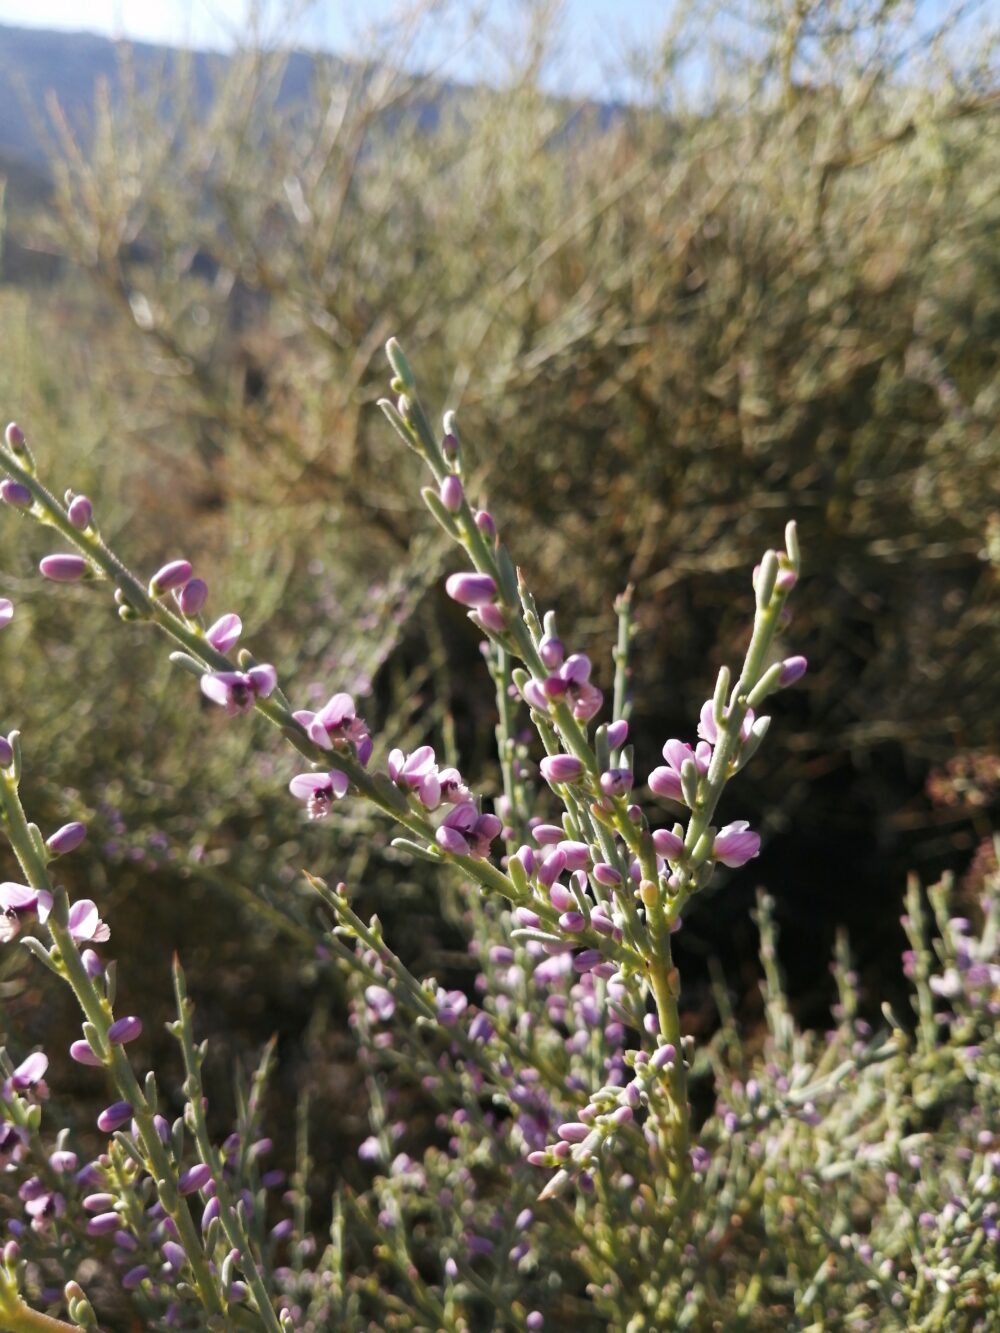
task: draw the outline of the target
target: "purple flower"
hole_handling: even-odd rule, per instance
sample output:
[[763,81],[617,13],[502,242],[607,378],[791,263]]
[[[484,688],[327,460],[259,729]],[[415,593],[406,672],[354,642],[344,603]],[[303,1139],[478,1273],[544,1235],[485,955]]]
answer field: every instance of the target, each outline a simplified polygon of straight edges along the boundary
[[48,1089],[44,1079],[49,1063],[48,1058],[42,1051],[36,1051],[16,1067],[11,1077],[3,1084],[3,1094],[8,1097],[13,1093],[23,1094],[27,1092],[42,1100],[48,1096]]
[[600,777],[600,786],[605,795],[612,796],[623,796],[628,794],[633,784],[633,775],[630,769],[624,768],[615,768],[603,772]]
[[229,715],[251,711],[257,699],[263,699],[269,696],[277,684],[276,669],[269,663],[251,668],[248,672],[233,671],[204,673],[201,678],[201,690],[207,697],[225,708]]
[[13,507],[29,509],[33,502],[31,491],[21,483],[5,477],[0,483],[0,499]]
[[206,582],[199,578],[191,578],[175,595],[178,605],[183,615],[188,618],[198,615],[205,605],[208,598],[208,587]]
[[82,556],[71,554],[55,554],[41,558],[39,569],[43,576],[53,581],[62,582],[76,582],[83,578],[88,569],[86,560]]
[[87,830],[85,825],[79,822],[72,822],[61,827],[46,840],[46,845],[53,854],[57,856],[68,854],[78,848],[86,838]]
[[495,814],[478,814],[474,801],[464,801],[454,807],[445,817],[435,836],[437,844],[444,850],[453,854],[471,856],[477,859],[484,859],[489,853],[491,843],[498,835],[503,827],[500,819]]
[[559,668],[557,676],[545,682],[546,691],[555,694],[562,693],[572,708],[575,718],[580,721],[588,721],[596,715],[603,703],[603,692],[590,683],[591,661],[586,655],[577,653],[567,658]]
[[734,868],[744,865],[750,860],[758,856],[761,843],[760,836],[749,829],[749,822],[741,820],[732,823],[722,828],[716,836],[713,851],[716,858],[728,867]]
[[239,616],[233,613],[227,613],[218,619],[206,632],[206,639],[217,651],[226,655],[238,640],[242,632],[242,622]]
[[87,529],[91,524],[93,513],[91,501],[85,496],[77,495],[69,503],[67,513],[72,525],[82,531]]
[[149,592],[152,597],[159,597],[170,590],[180,588],[190,580],[192,575],[192,568],[189,561],[181,559],[172,561],[160,568],[150,581],[149,586]]
[[70,932],[76,941],[106,942],[110,937],[110,929],[100,918],[95,903],[89,899],[83,899],[71,904],[68,921]]
[[423,745],[407,756],[400,748],[393,749],[388,756],[388,772],[392,781],[405,790],[415,791],[422,804],[430,811],[438,807],[442,798],[441,783],[438,775],[435,754],[431,746]]
[[7,768],[12,764],[14,755],[13,749],[6,737],[0,735],[0,768]]
[[346,775],[338,771],[334,770],[326,773],[311,772],[295,776],[289,784],[290,791],[297,798],[306,802],[308,818],[313,819],[321,819],[328,815],[334,800],[341,799],[347,791],[350,784]]
[[113,1044],[124,1044],[132,1041],[140,1036],[143,1028],[142,1020],[136,1016],[126,1016],[117,1020],[110,1025],[107,1035],[108,1041]]
[[555,754],[542,759],[540,766],[542,775],[550,784],[571,783],[579,780],[583,774],[583,764],[577,757],[566,754]]
[[37,891],[27,886],[11,882],[0,883],[0,942],[6,943],[15,938],[21,929],[21,917],[38,911],[39,895]]
[[396,1005],[395,1000],[390,990],[384,986],[372,984],[365,989],[364,996],[367,1005],[376,1021],[387,1021],[393,1017]]
[[371,755],[373,744],[365,722],[357,716],[353,699],[348,693],[338,692],[316,713],[306,710],[295,711],[293,715],[313,742],[325,750],[352,748],[359,762],[365,767]]
[[[715,721],[713,700],[709,700],[701,707],[698,731],[698,736],[713,746],[718,742],[718,729]],[[740,738],[744,743],[750,736],[755,716],[753,709],[748,709],[740,728]]]
[[446,592],[452,599],[465,606],[473,608],[483,606],[494,601],[497,594],[497,587],[494,579],[488,575],[467,572],[452,575],[446,581]]
[[681,776],[683,765],[688,759],[693,760],[698,774],[707,774],[713,752],[711,746],[707,741],[700,741],[696,749],[678,739],[670,739],[664,744],[662,753],[667,762],[666,766],[655,768],[648,778],[648,785],[655,794],[681,802],[685,801]]

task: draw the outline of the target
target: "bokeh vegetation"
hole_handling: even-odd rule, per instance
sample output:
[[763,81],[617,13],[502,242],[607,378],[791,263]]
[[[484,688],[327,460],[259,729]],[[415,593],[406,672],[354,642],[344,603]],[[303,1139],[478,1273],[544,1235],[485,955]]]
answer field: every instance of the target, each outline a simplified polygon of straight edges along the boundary
[[[759,2],[732,13],[693,6],[636,67],[642,94],[632,106],[580,106],[541,91],[548,32],[538,10],[523,64],[499,87],[459,87],[399,72],[395,31],[364,67],[317,59],[307,100],[283,100],[284,54],[252,51],[221,63],[209,102],[181,60],[156,77],[123,57],[120,85],[98,92],[90,129],[70,125],[51,103],[53,193],[9,213],[11,239],[57,258],[44,273],[8,270],[0,294],[0,403],[26,427],[59,483],[92,495],[115,546],[149,565],[184,554],[210,582],[215,610],[239,610],[251,643],[301,703],[353,690],[381,748],[434,739],[489,791],[492,706],[472,633],[438,590],[449,557],[418,500],[417,471],[372,405],[384,385],[383,340],[397,333],[412,351],[427,401],[456,408],[479,481],[537,590],[546,589],[577,649],[598,653],[613,635],[613,598],[632,581],[640,623],[632,686],[641,772],[669,735],[689,736],[722,659],[735,657],[744,621],[730,609],[755,557],[796,516],[806,561],[793,638],[813,668],[731,817],[749,817],[770,841],[763,858],[690,921],[681,957],[693,1030],[714,1024],[713,1000],[697,956],[720,955],[743,1016],[754,1018],[755,940],[746,905],[761,881],[777,895],[792,989],[808,1019],[831,1002],[825,967],[837,923],[847,924],[872,1009],[892,986],[901,941],[895,926],[906,871],[964,870],[995,824],[997,800],[1000,520],[1000,298],[996,35],[958,6],[932,6],[913,24],[904,5]],[[314,901],[296,882],[303,865],[352,885],[419,969],[461,968],[458,933],[440,922],[440,887],[390,852],[387,832],[356,809],[311,830],[284,791],[291,769],[278,741],[214,715],[150,639],[81,592],[72,617],[35,575],[40,538],[12,512],[0,517],[0,590],[20,607],[4,639],[3,725],[20,727],[46,763],[26,798],[38,817],[88,819],[93,837],[70,874],[114,916],[124,991],[133,986],[152,1018],[173,944],[183,951],[204,1030],[229,1032],[226,1066],[278,1028],[288,1077],[343,1113],[333,1131],[354,1142],[365,1132],[340,1005],[299,930]],[[44,981],[5,963],[5,1020],[30,1044],[53,1019],[36,1001]]]

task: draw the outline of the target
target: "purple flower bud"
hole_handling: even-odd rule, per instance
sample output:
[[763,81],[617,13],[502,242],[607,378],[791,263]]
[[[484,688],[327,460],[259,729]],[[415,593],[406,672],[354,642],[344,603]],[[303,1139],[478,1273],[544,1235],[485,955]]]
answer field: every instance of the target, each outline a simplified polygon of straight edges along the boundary
[[734,868],[744,865],[750,860],[758,856],[761,843],[760,836],[749,829],[748,821],[736,821],[722,828],[715,838],[713,851],[716,858],[728,867]]
[[5,434],[5,438],[7,445],[13,453],[20,453],[24,448],[26,442],[24,432],[16,422],[10,422],[6,428]]
[[649,1062],[650,1067],[658,1071],[663,1070],[666,1066],[674,1063],[677,1054],[676,1049],[672,1044],[668,1043],[656,1049]]
[[127,1252],[132,1253],[136,1251],[139,1247],[139,1243],[132,1233],[123,1229],[119,1229],[114,1234],[114,1240],[116,1245]]
[[591,1134],[591,1127],[584,1123],[579,1122],[566,1122],[558,1126],[557,1133],[558,1137],[568,1143],[581,1143]]
[[107,1235],[114,1231],[118,1228],[120,1220],[119,1215],[115,1212],[106,1212],[97,1215],[88,1220],[86,1227],[87,1234],[93,1236]]
[[628,720],[620,719],[609,723],[606,730],[606,738],[609,749],[613,751],[620,748],[627,740],[629,728]]
[[208,597],[208,584],[200,578],[190,578],[175,595],[182,614],[186,617],[191,618],[199,614],[206,604]]
[[181,1174],[178,1180],[178,1188],[182,1194],[190,1194],[202,1189],[212,1177],[211,1168],[205,1163],[199,1162]]
[[0,628],[4,627],[10,622],[13,617],[14,609],[13,603],[8,599],[4,598],[0,598]]
[[216,650],[226,655],[238,640],[242,632],[242,622],[240,617],[233,613],[227,613],[218,619],[206,632],[206,639]]
[[583,776],[583,764],[577,757],[566,754],[556,754],[542,759],[540,766],[542,775],[550,784],[571,783],[578,781]]
[[460,479],[455,473],[450,473],[445,477],[440,486],[439,496],[443,507],[450,513],[457,513],[461,510],[464,500],[464,490]]
[[452,599],[465,606],[474,608],[483,606],[494,601],[497,594],[496,584],[492,576],[476,573],[461,573],[450,576],[446,581],[446,592]]
[[49,1164],[53,1171],[60,1173],[68,1173],[76,1170],[78,1163],[78,1158],[75,1152],[65,1149],[58,1149],[49,1156]]
[[502,634],[507,628],[506,618],[501,607],[494,603],[489,603],[480,607],[470,617],[479,624],[482,628],[495,634]]
[[190,580],[192,575],[192,568],[189,561],[181,559],[170,562],[159,569],[149,582],[149,592],[152,597],[158,597],[173,589],[180,588]]
[[562,841],[565,836],[564,829],[559,825],[540,823],[533,826],[531,833],[536,843],[540,846],[556,844]]
[[86,496],[77,495],[68,503],[68,516],[73,526],[80,530],[85,530],[90,526],[93,515],[92,504]]
[[533,679],[529,679],[524,684],[521,690],[522,695],[526,703],[537,712],[548,713],[548,699],[541,685]]
[[102,1213],[111,1210],[116,1200],[116,1196],[108,1192],[97,1192],[85,1196],[82,1201],[83,1208],[90,1213]]
[[99,1056],[94,1052],[86,1040],[76,1040],[70,1045],[69,1052],[73,1060],[82,1064],[94,1067],[101,1067],[103,1063]]
[[604,887],[613,888],[621,883],[622,876],[615,868],[604,862],[599,862],[594,865],[592,873],[595,880]]
[[526,1328],[532,1333],[538,1333],[538,1331],[544,1329],[544,1315],[539,1311],[532,1311],[527,1315],[526,1322]]
[[68,854],[78,848],[86,838],[87,830],[85,825],[79,822],[71,822],[61,827],[46,840],[46,845],[56,856]]
[[807,659],[803,656],[794,656],[783,660],[778,684],[782,687],[787,687],[797,682],[805,674],[808,664]]
[[135,1290],[150,1274],[150,1270],[148,1266],[144,1264],[140,1264],[127,1271],[122,1278],[122,1285],[125,1290]]
[[480,531],[489,541],[495,541],[497,533],[495,522],[490,512],[485,509],[479,509],[475,515],[475,522]]
[[76,582],[83,578],[88,568],[87,563],[82,556],[70,554],[55,554],[41,558],[39,568],[42,575],[52,581],[61,582]]
[[13,749],[6,738],[0,735],[0,768],[7,768],[13,763]]
[[289,1237],[294,1231],[294,1221],[290,1218],[285,1218],[276,1224],[270,1231],[270,1236],[273,1241],[279,1242]]
[[570,872],[589,869],[592,858],[590,848],[587,843],[566,839],[559,843],[559,849],[565,856],[564,868]]
[[684,844],[682,838],[671,831],[664,829],[660,829],[653,832],[652,839],[655,848],[658,854],[670,860],[676,860],[683,851]]
[[84,949],[81,954],[81,960],[87,973],[93,980],[104,975],[104,966],[100,958],[93,949]]
[[221,1207],[220,1203],[217,1197],[211,1197],[206,1205],[202,1215],[201,1228],[204,1233],[207,1230],[212,1221],[220,1215]]
[[112,1023],[108,1030],[107,1037],[109,1042],[113,1044],[123,1044],[133,1041],[141,1034],[143,1027],[141,1019],[135,1016],[125,1016]]
[[111,1133],[125,1125],[132,1118],[133,1109],[129,1103],[124,1101],[119,1101],[105,1108],[97,1118],[97,1126],[103,1133]]
[[0,499],[14,507],[29,509],[33,502],[31,491],[24,485],[11,479],[4,479],[0,484]]
[[551,671],[557,670],[563,665],[565,649],[562,642],[557,636],[545,634],[539,644],[539,655],[544,665]]
[[167,1240],[162,1247],[163,1256],[169,1266],[179,1272],[184,1266],[186,1262],[186,1254],[184,1248],[175,1241]]

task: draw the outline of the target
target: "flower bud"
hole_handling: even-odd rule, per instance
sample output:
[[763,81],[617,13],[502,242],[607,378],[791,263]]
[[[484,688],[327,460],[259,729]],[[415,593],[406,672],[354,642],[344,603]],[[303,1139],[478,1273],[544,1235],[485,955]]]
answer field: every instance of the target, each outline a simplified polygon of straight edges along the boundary
[[4,627],[10,622],[13,617],[14,609],[13,603],[8,599],[4,598],[0,598],[0,628]]
[[439,494],[441,502],[447,511],[454,514],[460,511],[464,502],[464,492],[461,480],[456,474],[451,473],[441,482]]
[[779,684],[782,688],[790,686],[797,682],[805,674],[808,664],[807,659],[803,656],[794,656],[784,660],[781,665],[781,672],[779,678]]
[[184,616],[190,618],[198,615],[207,602],[208,594],[208,587],[204,580],[197,578],[192,578],[175,594],[180,610]]
[[93,1050],[87,1041],[81,1039],[73,1042],[69,1049],[70,1056],[78,1063],[94,1067],[100,1067],[104,1064],[101,1059]]
[[212,1178],[211,1168],[205,1163],[199,1162],[181,1174],[178,1180],[178,1188],[182,1194],[190,1194],[202,1189]]
[[9,768],[13,761],[13,749],[6,737],[0,735],[0,768]]
[[124,1044],[132,1041],[139,1037],[143,1029],[143,1025],[141,1019],[135,1016],[127,1016],[117,1020],[110,1025],[107,1035],[108,1041],[113,1044]]
[[12,422],[6,427],[5,436],[6,444],[11,451],[16,454],[23,452],[26,442],[24,433],[17,423]]
[[493,602],[497,594],[496,584],[492,576],[476,573],[460,573],[450,576],[446,581],[446,591],[449,597],[467,607],[481,607]]
[[497,533],[495,522],[490,512],[485,509],[479,509],[475,515],[475,522],[480,531],[489,541],[495,541]]
[[33,498],[30,490],[21,483],[10,479],[5,479],[0,482],[0,499],[13,507],[27,509],[33,504]]
[[149,586],[150,596],[156,598],[173,589],[181,587],[191,579],[192,571],[190,562],[182,559],[170,562],[159,569],[150,581]]
[[78,555],[70,554],[54,554],[42,558],[39,567],[43,576],[53,581],[60,582],[76,582],[83,578],[87,572],[88,566],[84,558]]
[[545,780],[553,784],[564,783],[571,783],[580,780],[583,774],[583,764],[577,757],[565,754],[556,754],[542,759],[540,766],[541,772]]
[[87,830],[85,825],[79,822],[71,822],[61,827],[46,840],[46,844],[50,851],[56,856],[64,855],[73,851],[79,847],[86,838]]
[[132,1119],[133,1109],[129,1103],[124,1101],[119,1101],[108,1106],[97,1117],[97,1126],[103,1133],[111,1133],[125,1125]]
[[77,495],[68,503],[68,516],[73,526],[80,530],[85,530],[91,525],[93,513],[91,501],[85,496]]

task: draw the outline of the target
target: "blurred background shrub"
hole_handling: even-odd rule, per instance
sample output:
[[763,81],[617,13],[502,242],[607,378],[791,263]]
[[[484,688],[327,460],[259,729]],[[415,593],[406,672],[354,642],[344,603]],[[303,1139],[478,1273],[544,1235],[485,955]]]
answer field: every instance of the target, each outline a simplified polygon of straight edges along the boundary
[[[741,652],[751,565],[797,517],[807,569],[786,645],[812,664],[725,817],[748,817],[765,832],[766,852],[687,922],[680,953],[692,1029],[714,1023],[706,959],[720,957],[744,1017],[753,1022],[757,947],[746,906],[761,882],[776,895],[792,990],[807,1022],[832,1000],[826,969],[837,924],[847,924],[872,1008],[893,986],[901,941],[895,926],[906,870],[964,872],[996,823],[999,754],[1000,298],[996,36],[968,5],[917,5],[749,0],[735,9],[694,3],[633,58],[634,102],[584,105],[543,92],[546,63],[560,36],[557,6],[525,6],[524,60],[498,85],[460,85],[411,73],[394,25],[364,65],[255,48],[212,63],[121,51],[116,78],[99,86],[85,124],[48,99],[51,184],[19,191],[8,210],[8,256],[0,298],[0,403],[29,430],[49,482],[88,493],[111,544],[145,571],[184,554],[211,583],[210,613],[239,610],[251,645],[301,705],[348,688],[379,738],[378,762],[393,744],[442,743],[488,793],[494,704],[472,632],[439,593],[446,557],[417,494],[417,469],[373,407],[387,380],[380,347],[394,333],[410,352],[430,408],[455,407],[478,483],[542,604],[557,607],[566,641],[595,657],[600,683],[610,685],[614,596],[634,582],[639,623],[632,684],[641,774],[669,735],[690,737],[719,665]],[[457,939],[439,919],[442,888],[388,849],[388,831],[350,806],[314,830],[284,792],[295,763],[259,723],[217,717],[147,634],[117,625],[104,599],[52,595],[35,576],[39,535],[8,512],[0,525],[0,590],[21,608],[4,641],[3,722],[30,735],[32,810],[91,822],[92,840],[66,873],[109,907],[127,986],[148,988],[146,1011],[167,998],[168,947],[182,948],[205,1031],[227,1031],[237,1057],[278,1028],[292,1072],[340,1101],[347,1137],[361,1133],[337,999],[302,930],[313,903],[295,879],[302,866],[349,882],[419,969],[455,966]],[[27,976],[8,962],[11,1023],[39,1024]],[[427,28],[406,16],[415,50]]]

